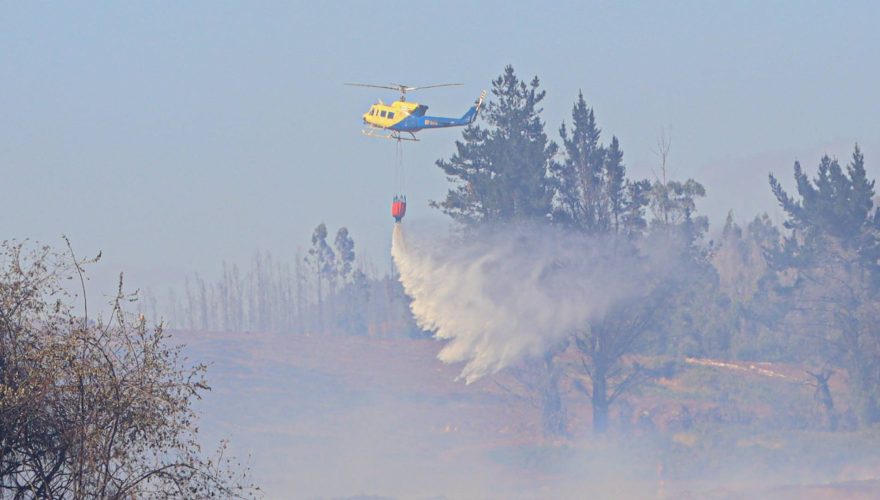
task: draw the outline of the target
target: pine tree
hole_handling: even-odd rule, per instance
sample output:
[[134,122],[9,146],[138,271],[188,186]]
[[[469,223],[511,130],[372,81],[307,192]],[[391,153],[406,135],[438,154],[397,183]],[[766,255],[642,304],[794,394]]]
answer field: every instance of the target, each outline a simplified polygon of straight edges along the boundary
[[444,201],[431,204],[465,225],[480,222],[502,222],[527,219],[545,219],[551,212],[552,188],[548,174],[558,147],[546,135],[539,105],[545,96],[536,77],[528,84],[517,77],[513,67],[508,64],[503,73],[492,84],[492,93],[495,99],[487,104],[484,116],[488,129],[473,124],[464,130],[462,140],[456,142],[457,152],[448,160],[438,160],[437,164],[456,186],[449,191]]
[[862,152],[856,145],[851,162],[845,171],[836,160],[826,156],[821,159],[815,179],[810,179],[797,161],[794,167],[798,198],[788,194],[774,176],[770,176],[770,187],[787,216],[784,226],[789,230],[781,249],[772,253],[771,263],[780,274],[794,272],[797,278],[790,285],[780,280],[779,285],[792,304],[790,318],[795,324],[793,330],[806,335],[797,342],[818,340],[813,352],[827,364],[844,366],[848,372],[860,420],[864,425],[880,422],[880,319],[876,308],[880,295],[880,263],[877,258],[880,245],[880,222],[874,204],[874,181],[867,179]]
[[[581,91],[572,110],[572,128],[570,133],[564,121],[559,132],[563,142],[565,158],[561,164],[554,165],[554,177],[557,181],[557,200],[558,208],[555,214],[556,219],[578,228],[594,231],[605,231],[609,226],[607,202],[609,198],[605,188],[606,181],[605,168],[606,151],[599,142],[601,132],[596,123],[593,109],[588,107]],[[618,161],[622,160],[622,152],[618,150],[620,157]]]
[[[570,130],[564,122],[560,128],[564,155],[563,162],[550,165],[555,190],[553,220],[572,229],[617,240],[615,247],[620,254],[638,252],[632,240],[641,235],[646,226],[644,215],[651,187],[648,181],[633,182],[627,179],[622,150],[618,139],[614,136],[607,147],[601,144],[601,131],[598,127],[593,109],[588,106],[581,91],[572,109],[572,125]],[[592,322],[575,335],[574,344],[583,357],[583,367],[591,382],[584,390],[589,396],[593,412],[593,428],[596,433],[607,432],[610,406],[616,399],[643,379],[643,372],[623,364],[623,357],[637,350],[648,334],[648,329],[663,301],[650,295],[645,300],[610,309],[605,316]]]
[[611,143],[605,152],[604,163],[604,180],[606,188],[607,203],[609,212],[608,221],[609,227],[615,233],[620,233],[622,229],[637,230],[641,229],[642,224],[637,220],[629,220],[624,216],[630,209],[629,204],[637,204],[642,201],[638,198],[629,198],[628,181],[626,177],[626,169],[623,163],[623,152],[620,147],[617,137],[613,135]]
[[572,109],[572,127],[570,131],[564,122],[559,130],[564,145],[564,161],[551,165],[555,191],[554,221],[590,233],[633,234],[645,229],[644,208],[648,201],[646,195],[650,187],[647,181],[634,182],[627,179],[622,150],[617,138],[613,136],[609,147],[600,144],[601,131],[597,125],[594,110],[588,106],[581,91]]

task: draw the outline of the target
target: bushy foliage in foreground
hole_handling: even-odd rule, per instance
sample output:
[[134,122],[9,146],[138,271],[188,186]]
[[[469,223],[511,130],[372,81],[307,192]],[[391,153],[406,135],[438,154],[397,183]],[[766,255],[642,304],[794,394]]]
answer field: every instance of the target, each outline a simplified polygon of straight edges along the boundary
[[144,318],[128,315],[122,306],[134,297],[122,293],[122,277],[109,319],[90,320],[85,299],[83,316],[74,315],[71,303],[78,296],[67,291],[65,284],[82,278],[84,261],[54,253],[47,246],[33,251],[20,242],[3,242],[0,248],[0,497],[28,498],[249,497],[259,490],[243,486],[247,474],[223,455],[223,445],[214,459],[204,459],[197,442],[193,402],[207,389],[204,365],[189,366],[161,326],[149,327]]

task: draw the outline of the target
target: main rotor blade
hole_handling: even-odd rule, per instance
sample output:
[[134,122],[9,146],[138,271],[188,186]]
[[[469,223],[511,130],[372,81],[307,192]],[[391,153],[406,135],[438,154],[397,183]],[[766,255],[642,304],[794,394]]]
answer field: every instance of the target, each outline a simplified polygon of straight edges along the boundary
[[423,86],[409,86],[401,84],[392,83],[388,85],[379,85],[355,83],[346,83],[343,85],[375,88],[379,88],[398,91],[402,94],[411,91],[441,87],[460,86],[464,85],[461,83],[456,83],[438,84]]
[[463,84],[461,83],[448,83],[446,84],[437,84],[424,86],[412,87],[407,87],[408,92],[409,91],[423,89],[435,88],[440,87],[459,86],[463,86]]
[[369,87],[374,88],[379,88],[399,91],[401,87],[394,86],[374,85],[370,84],[350,83],[344,83],[344,85],[349,86]]

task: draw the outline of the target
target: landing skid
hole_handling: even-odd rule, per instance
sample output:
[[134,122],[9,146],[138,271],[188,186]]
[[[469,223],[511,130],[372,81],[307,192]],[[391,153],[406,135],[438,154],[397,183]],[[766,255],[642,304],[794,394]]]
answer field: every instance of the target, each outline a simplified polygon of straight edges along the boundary
[[419,141],[412,132],[405,132],[412,137],[405,137],[401,135],[401,132],[395,131],[387,131],[387,129],[376,128],[362,129],[362,134],[366,136],[376,138],[391,139],[401,141],[401,140],[418,142]]

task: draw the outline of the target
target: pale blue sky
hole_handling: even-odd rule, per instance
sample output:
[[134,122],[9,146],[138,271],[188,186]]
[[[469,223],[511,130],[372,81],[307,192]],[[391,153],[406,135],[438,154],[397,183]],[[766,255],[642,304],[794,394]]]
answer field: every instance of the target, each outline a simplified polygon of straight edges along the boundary
[[[348,225],[358,244],[382,270],[387,267],[391,223],[389,204],[394,191],[393,143],[360,136],[360,114],[378,97],[389,100],[394,93],[343,87],[342,82],[430,84],[459,80],[465,87],[433,90],[410,97],[431,107],[431,113],[458,116],[509,62],[524,79],[538,74],[548,92],[544,115],[553,138],[581,88],[606,134],[619,136],[631,175],[645,178],[657,164],[655,140],[663,127],[672,131],[671,169],[676,177],[695,177],[706,185],[710,197],[700,207],[718,223],[730,207],[743,219],[774,206],[765,178],[770,169],[787,178],[795,157],[812,169],[823,152],[848,159],[854,141],[863,145],[871,175],[880,173],[880,64],[880,8],[876,2],[648,2],[555,2],[548,5],[507,2],[285,2],[1,3],[0,14],[0,238],[31,238],[56,245],[66,232],[83,255],[103,248],[106,260],[95,276],[112,290],[111,274],[125,269],[132,285],[163,289],[193,270],[214,278],[222,260],[245,263],[257,248],[292,256],[297,245],[305,246],[315,224]],[[459,129],[422,133],[423,142],[406,146],[410,224],[437,215],[426,202],[443,196],[447,184],[433,160],[452,154]]]

